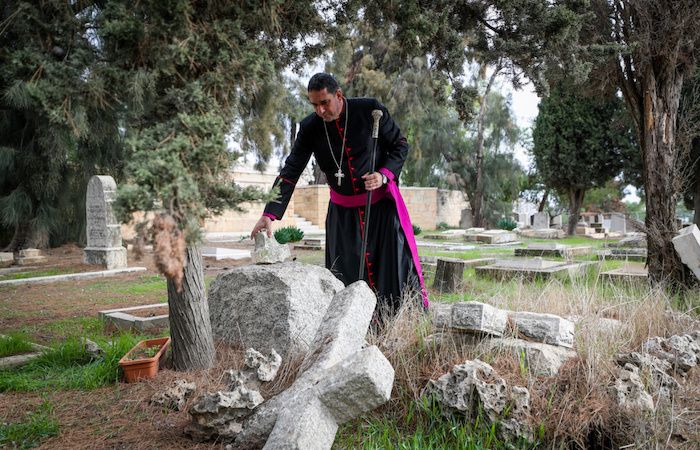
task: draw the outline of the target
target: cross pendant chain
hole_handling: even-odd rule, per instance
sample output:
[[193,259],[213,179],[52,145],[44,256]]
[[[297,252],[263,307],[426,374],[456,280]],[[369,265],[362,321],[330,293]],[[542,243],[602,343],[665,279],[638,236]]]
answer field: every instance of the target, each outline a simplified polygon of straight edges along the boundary
[[340,186],[342,181],[342,177],[343,179],[345,176],[342,172],[340,168],[339,168],[337,173],[334,175],[337,179],[337,183],[339,187]]

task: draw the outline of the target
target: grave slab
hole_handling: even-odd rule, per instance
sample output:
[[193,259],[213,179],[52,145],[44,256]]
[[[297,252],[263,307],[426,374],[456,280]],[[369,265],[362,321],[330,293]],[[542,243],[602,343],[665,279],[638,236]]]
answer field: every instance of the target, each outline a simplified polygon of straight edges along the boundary
[[506,280],[516,277],[522,277],[527,280],[540,279],[545,280],[551,277],[560,277],[564,278],[572,276],[578,276],[583,274],[593,265],[597,265],[600,263],[593,261],[582,261],[568,262],[537,260],[522,261],[512,260],[498,260],[493,264],[475,268],[475,272],[476,276],[501,280]]
[[319,238],[306,238],[302,239],[301,243],[294,246],[295,249],[316,250],[324,250],[326,245],[325,239]]
[[132,268],[119,269],[93,272],[86,272],[80,273],[31,278],[8,280],[0,281],[0,286],[12,286],[28,284],[38,284],[65,281],[81,280],[98,278],[115,276],[146,271],[147,269],[143,267],[134,267]]
[[458,330],[479,333],[483,333],[495,336],[502,336],[508,323],[508,313],[504,311],[487,304],[471,301],[452,304],[451,313],[451,327]]
[[24,249],[19,251],[19,256],[14,259],[14,264],[20,266],[27,266],[35,264],[42,264],[46,262],[46,257],[42,255],[39,249],[28,248],[30,249]]
[[693,225],[685,228],[675,237],[672,240],[675,249],[684,264],[689,267],[696,277],[700,280],[700,231],[694,223]]
[[647,282],[648,274],[648,269],[644,263],[625,262],[623,267],[609,271],[601,273],[601,278],[608,280],[618,280],[636,283],[636,282],[645,283]]
[[574,337],[574,323],[553,314],[547,314],[527,312],[510,312],[509,315],[511,322],[518,331],[528,338],[541,343],[569,348],[573,347]]
[[488,230],[476,236],[477,241],[487,243],[487,244],[504,243],[515,241],[517,238],[517,234],[513,232],[505,230]]
[[514,252],[515,256],[537,257],[546,256],[555,256],[567,258],[572,258],[576,256],[586,255],[593,252],[592,246],[578,246],[574,247],[566,245],[554,243],[528,243],[527,248],[516,248]]
[[86,198],[87,245],[84,251],[84,264],[99,265],[109,270],[127,268],[127,250],[122,245],[121,225],[116,219],[112,206],[116,196],[116,183],[111,176],[101,176],[97,175],[92,177],[88,183]]
[[606,251],[602,251],[598,253],[598,259],[603,260],[607,259],[612,260],[622,260],[638,262],[644,262],[647,258],[647,250],[643,248],[614,248]]
[[9,262],[13,262],[14,260],[14,256],[12,252],[0,252],[0,263]]
[[538,230],[523,230],[521,234],[526,237],[529,237],[541,239],[563,239],[566,235],[564,231],[560,229],[542,229]]
[[158,312],[167,309],[168,303],[158,303],[149,305],[131,307],[100,311],[98,313],[98,317],[102,323],[112,322],[118,329],[128,329],[133,327],[142,332],[149,330],[154,327],[158,327],[165,328],[169,327],[169,318],[168,314],[160,314],[149,317],[142,317],[132,314],[138,311],[145,311]]
[[216,247],[202,247],[201,251],[203,257],[211,257],[216,258],[217,261],[223,259],[243,259],[251,257],[251,252],[247,250],[235,249],[224,248]]
[[576,352],[567,348],[555,346],[537,342],[529,342],[521,339],[511,338],[501,338],[499,339],[492,339],[489,344],[491,351],[504,351],[511,352],[514,357],[523,360],[524,364],[533,375],[555,376],[563,364],[570,359],[577,356]]
[[365,282],[360,281],[350,285],[335,296],[299,369],[300,374],[290,388],[260,405],[244,423],[241,431],[235,439],[235,445],[243,448],[264,445],[263,450],[288,450],[295,449],[326,450],[331,448],[339,425],[379,406],[390,398],[394,377],[394,369],[376,346],[363,347],[376,302],[376,298]]

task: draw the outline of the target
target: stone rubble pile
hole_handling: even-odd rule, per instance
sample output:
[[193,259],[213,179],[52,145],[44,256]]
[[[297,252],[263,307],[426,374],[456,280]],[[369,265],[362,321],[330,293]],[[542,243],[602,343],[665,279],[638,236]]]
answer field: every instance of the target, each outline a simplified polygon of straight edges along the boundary
[[487,431],[495,425],[498,439],[515,442],[519,439],[533,440],[532,426],[530,422],[530,394],[526,388],[517,386],[508,386],[505,380],[499,377],[490,365],[476,359],[454,367],[452,371],[435,380],[430,380],[421,395],[441,404],[444,415],[460,414],[464,416],[466,420],[472,423],[476,422]]
[[181,411],[183,408],[186,401],[196,389],[195,383],[188,382],[185,380],[176,380],[173,386],[159,391],[154,394],[150,400],[150,404],[177,411]]
[[247,349],[244,358],[244,368],[240,370],[230,370],[224,373],[227,380],[227,387],[226,391],[210,392],[206,393],[198,398],[189,410],[192,421],[185,429],[185,433],[195,440],[204,441],[219,437],[226,439],[233,439],[241,430],[243,421],[251,412],[254,408],[265,401],[260,393],[261,382],[272,381],[275,377],[283,359],[273,350],[267,358],[253,349]]

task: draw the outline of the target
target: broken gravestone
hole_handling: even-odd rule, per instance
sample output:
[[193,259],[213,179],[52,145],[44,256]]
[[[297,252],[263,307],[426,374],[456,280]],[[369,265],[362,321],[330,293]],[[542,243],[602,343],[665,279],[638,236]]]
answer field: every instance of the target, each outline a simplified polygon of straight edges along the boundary
[[255,264],[272,264],[282,262],[291,255],[290,247],[286,244],[279,244],[274,237],[268,238],[267,234],[263,232],[260,232],[254,235],[255,246],[253,251],[251,253],[251,258]]
[[265,450],[286,449],[323,450],[331,448],[339,425],[380,406],[390,398],[394,376],[393,367],[375,345],[362,348],[366,343],[365,338],[376,304],[376,297],[364,281],[359,281],[350,285],[335,296],[299,370],[300,374],[290,388],[258,407],[244,423],[242,431],[235,438],[235,445],[245,448],[263,445]]
[[700,280],[700,230],[697,225],[693,224],[692,226],[684,228],[678,235],[672,239],[672,242],[676,251],[680,257],[682,262],[692,271],[698,280]]
[[458,330],[463,331],[482,333],[497,336],[502,336],[505,331],[508,324],[508,316],[507,312],[480,302],[469,301],[452,304],[451,327]]
[[421,395],[439,403],[444,415],[463,415],[468,422],[476,423],[488,432],[495,426],[498,439],[516,442],[520,439],[533,440],[532,427],[530,423],[530,394],[526,388],[517,386],[508,386],[505,380],[497,376],[494,369],[488,364],[476,359],[454,367],[451,373],[447,373],[436,380],[430,380]]
[[247,349],[244,358],[244,368],[240,370],[230,370],[225,372],[227,390],[213,393],[206,393],[197,399],[189,410],[192,420],[184,430],[193,440],[204,441],[214,438],[232,439],[240,432],[243,419],[257,406],[264,401],[260,393],[261,382],[273,381],[281,364],[282,359],[273,349],[268,358],[253,349]]
[[121,226],[116,219],[112,205],[115,201],[116,189],[116,184],[112,176],[93,176],[88,183],[86,199],[87,245],[84,251],[84,264],[99,265],[109,270],[127,268],[127,249],[122,246]]
[[265,353],[274,348],[284,357],[296,352],[306,352],[333,297],[344,288],[344,284],[325,268],[296,262],[287,262],[282,264],[260,265],[248,265],[220,274],[212,281],[208,299],[213,337],[231,343],[237,343],[246,348],[255,348]]

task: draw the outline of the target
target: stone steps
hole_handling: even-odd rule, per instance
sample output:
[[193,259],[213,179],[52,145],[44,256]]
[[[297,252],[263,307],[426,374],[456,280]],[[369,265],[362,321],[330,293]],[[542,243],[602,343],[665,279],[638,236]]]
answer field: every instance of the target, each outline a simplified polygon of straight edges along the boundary
[[303,231],[305,236],[312,235],[325,235],[325,229],[320,229],[318,225],[313,225],[311,221],[309,221],[302,217],[298,214],[294,214],[294,218],[296,219],[296,227]]

